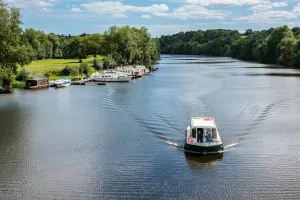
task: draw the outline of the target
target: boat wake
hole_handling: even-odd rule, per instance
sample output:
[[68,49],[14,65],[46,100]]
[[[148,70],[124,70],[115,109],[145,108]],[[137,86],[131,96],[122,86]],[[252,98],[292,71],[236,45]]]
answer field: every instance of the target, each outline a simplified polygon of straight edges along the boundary
[[175,147],[183,149],[184,147],[184,146],[178,143],[173,141],[165,140],[164,143],[168,144]]
[[223,147],[225,148],[223,149],[227,150],[231,149],[231,148],[236,146],[240,144],[238,143],[231,143],[233,144],[229,144]]

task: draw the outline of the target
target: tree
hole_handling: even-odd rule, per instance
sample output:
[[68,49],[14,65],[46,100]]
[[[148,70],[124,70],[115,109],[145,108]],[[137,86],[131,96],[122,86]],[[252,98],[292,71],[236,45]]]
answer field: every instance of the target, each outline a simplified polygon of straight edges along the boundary
[[253,30],[251,29],[247,29],[245,33],[245,35],[249,35],[253,33]]
[[89,55],[94,55],[92,56],[96,57],[96,55],[104,54],[105,52],[105,36],[100,34],[91,34],[93,35],[89,35],[85,37],[84,37],[83,41],[86,47],[86,54]]
[[79,68],[79,72],[81,76],[81,80],[84,73],[87,77],[88,76],[90,69],[87,63],[83,62],[84,63],[81,63]]
[[299,67],[300,67],[300,41],[298,40],[294,48],[293,55],[293,62],[294,66]]
[[[8,9],[7,5],[3,3],[3,0],[0,0],[0,60],[0,72],[2,75],[2,77],[6,77],[10,80],[11,74],[16,74],[17,72],[18,65],[23,66],[30,63],[33,59],[32,54],[32,50],[29,46],[28,43],[24,43],[22,35],[22,30],[20,26],[22,23],[20,17],[20,10],[14,7]],[[6,87],[10,85],[10,81],[5,84]]]
[[66,57],[69,58],[73,59],[76,58],[80,60],[87,57],[86,50],[86,46],[84,42],[83,43],[83,38],[78,36],[73,38],[72,38],[67,48],[67,52]]
[[282,26],[275,29],[272,32],[266,39],[266,47],[264,53],[264,58],[263,62],[274,64],[277,63],[279,56],[280,56],[278,46],[282,39],[286,37],[289,38],[293,37],[293,34],[291,30],[286,26]]
[[96,57],[94,60],[93,67],[95,70],[95,72],[99,71],[101,69],[101,65],[98,59]]
[[103,62],[103,66],[105,69],[110,68],[114,66],[116,66],[116,61],[113,59],[111,54],[110,54],[105,57],[104,58]]
[[294,38],[290,38],[286,37],[282,39],[278,47],[280,52],[280,56],[278,60],[278,64],[281,64],[287,66],[292,66],[294,62],[294,57],[293,53],[295,53],[294,50],[296,46],[297,42],[298,41]]

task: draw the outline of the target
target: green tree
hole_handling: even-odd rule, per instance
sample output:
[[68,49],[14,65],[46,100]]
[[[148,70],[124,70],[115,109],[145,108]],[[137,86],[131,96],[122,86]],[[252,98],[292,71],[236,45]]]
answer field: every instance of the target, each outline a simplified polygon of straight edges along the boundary
[[294,63],[294,55],[293,55],[295,47],[296,47],[297,41],[295,38],[291,37],[292,38],[286,37],[282,39],[278,47],[280,52],[279,51],[280,56],[278,60],[278,64],[279,64],[287,66],[292,66]]
[[[9,9],[7,5],[1,0],[0,1],[0,60],[0,70],[1,76],[10,80],[12,74],[16,74],[17,72],[18,65],[23,66],[28,64],[33,60],[32,54],[32,50],[29,46],[28,43],[24,43],[22,39],[22,30],[20,26],[22,23],[20,17],[20,12],[18,8],[13,7]],[[6,87],[10,85],[10,81],[4,82]]]
[[300,67],[300,43],[299,39],[296,43],[295,48],[294,46],[293,57],[293,62],[294,66],[299,67]]
[[104,54],[105,52],[105,44],[106,44],[105,40],[105,36],[100,34],[91,34],[93,35],[89,35],[85,37],[84,37],[83,41],[86,47],[86,54],[89,55],[94,55],[92,56],[96,57],[96,55]]
[[266,39],[266,47],[264,51],[263,62],[268,63],[274,64],[277,63],[278,59],[279,59],[280,53],[279,49],[277,48],[282,39],[286,37],[288,38],[292,38],[293,36],[293,34],[291,30],[286,26],[282,26],[275,29],[272,32]]
[[105,57],[104,58],[103,63],[103,67],[106,69],[116,66],[116,61],[113,59],[111,54],[110,54]]
[[80,64],[79,71],[80,76],[81,74],[81,80],[84,73],[87,77],[88,76],[90,69],[89,65],[86,63],[84,62]]
[[100,70],[101,69],[101,65],[98,59],[96,57],[94,60],[93,67],[95,71],[96,72]]
[[73,38],[72,38],[69,44],[68,45],[66,52],[67,52],[66,57],[69,58],[73,59],[76,58],[80,60],[87,57],[86,50],[86,46],[83,41],[83,38],[78,36]]

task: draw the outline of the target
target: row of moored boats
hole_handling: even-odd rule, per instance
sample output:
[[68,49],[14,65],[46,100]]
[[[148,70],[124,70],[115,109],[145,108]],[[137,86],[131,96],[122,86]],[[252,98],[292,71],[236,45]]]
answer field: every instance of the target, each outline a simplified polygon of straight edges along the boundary
[[[159,69],[153,69],[147,68],[144,66],[137,66],[133,68],[129,66],[126,66],[122,67],[116,67],[115,69],[107,70],[106,70],[102,72],[97,72],[91,75],[89,78],[91,81],[100,82],[128,82],[133,79],[136,78],[140,78],[146,75],[147,75],[153,71],[157,71]],[[71,80],[66,78],[59,78],[61,79],[57,79],[54,83],[54,86],[57,88],[67,87],[71,85]]]

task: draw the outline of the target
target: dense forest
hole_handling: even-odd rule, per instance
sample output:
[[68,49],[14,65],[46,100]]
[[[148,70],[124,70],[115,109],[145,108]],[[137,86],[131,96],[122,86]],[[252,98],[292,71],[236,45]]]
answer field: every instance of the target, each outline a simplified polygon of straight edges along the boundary
[[18,67],[22,67],[29,64],[34,60],[57,58],[64,59],[77,59],[80,61],[90,55],[105,55],[103,67],[110,67],[117,64],[140,64],[149,65],[158,58],[160,54],[159,43],[159,39],[153,39],[147,29],[143,27],[139,29],[126,26],[120,28],[113,26],[103,34],[83,34],[79,36],[63,35],[57,35],[53,33],[47,34],[43,31],[31,29],[22,30],[21,26],[22,24],[20,10],[14,7],[9,8],[2,0],[0,0],[0,78],[9,78],[18,72]]
[[216,30],[182,32],[169,36],[162,36],[160,39],[160,43],[161,53],[166,54],[185,54],[200,55],[223,56],[229,56],[243,60],[254,61],[271,64],[278,64],[286,66],[300,67],[300,28],[298,27],[291,29],[287,26],[281,26],[283,27],[272,28],[268,30],[260,31],[252,31],[251,29],[247,30],[243,35],[238,32],[239,31],[218,29]]

